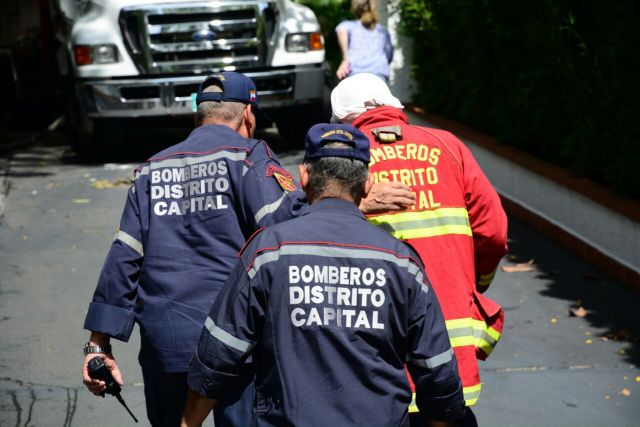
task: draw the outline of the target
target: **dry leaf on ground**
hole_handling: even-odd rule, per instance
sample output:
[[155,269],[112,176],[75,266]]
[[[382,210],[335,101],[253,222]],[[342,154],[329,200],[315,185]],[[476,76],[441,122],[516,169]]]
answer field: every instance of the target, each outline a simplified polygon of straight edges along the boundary
[[509,273],[516,272],[529,272],[534,270],[534,260],[532,259],[525,263],[519,263],[512,265],[503,266],[501,267],[502,271]]
[[627,397],[631,395],[631,391],[627,388],[623,388],[620,392],[620,394]]
[[91,183],[91,187],[98,189],[108,189],[121,187],[130,185],[131,180],[127,179],[123,179],[111,180],[104,179],[100,180],[97,180]]
[[588,313],[587,309],[586,311],[582,306],[574,306],[569,309],[569,313],[571,316],[580,317],[580,318],[585,317]]

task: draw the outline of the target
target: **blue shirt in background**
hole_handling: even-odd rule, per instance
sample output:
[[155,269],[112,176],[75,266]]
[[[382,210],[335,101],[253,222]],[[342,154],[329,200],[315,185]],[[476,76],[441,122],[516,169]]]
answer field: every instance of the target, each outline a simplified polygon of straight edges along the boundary
[[358,20],[348,20],[340,23],[336,28],[336,32],[340,30],[346,30],[348,35],[348,49],[349,61],[351,68],[351,75],[365,72],[375,74],[387,81],[389,76],[389,64],[393,57],[394,49],[392,45],[390,35],[387,28],[377,23],[373,29],[368,29]]

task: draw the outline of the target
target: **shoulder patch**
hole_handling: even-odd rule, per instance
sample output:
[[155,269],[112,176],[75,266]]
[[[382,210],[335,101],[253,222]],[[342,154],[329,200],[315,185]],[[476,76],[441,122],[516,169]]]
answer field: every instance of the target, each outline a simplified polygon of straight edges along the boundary
[[282,168],[274,165],[270,165],[266,172],[266,176],[273,176],[284,191],[290,192],[296,189],[293,176],[289,172]]
[[402,130],[400,126],[385,126],[372,129],[371,131],[377,141],[381,143],[393,143],[398,141],[402,139]]

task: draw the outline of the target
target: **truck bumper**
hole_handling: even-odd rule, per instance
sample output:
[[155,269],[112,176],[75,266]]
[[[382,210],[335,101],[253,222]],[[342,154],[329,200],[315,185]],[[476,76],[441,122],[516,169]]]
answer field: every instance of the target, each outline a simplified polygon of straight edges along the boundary
[[[196,92],[198,86],[204,79],[204,74],[194,76],[173,76],[153,78],[134,78],[90,80],[78,81],[76,88],[82,113],[90,118],[125,118],[167,116],[179,116],[193,114],[192,103],[192,94]],[[313,103],[322,99],[324,84],[324,69],[320,63],[306,66],[294,66],[246,73],[257,85],[260,107],[267,110]]]

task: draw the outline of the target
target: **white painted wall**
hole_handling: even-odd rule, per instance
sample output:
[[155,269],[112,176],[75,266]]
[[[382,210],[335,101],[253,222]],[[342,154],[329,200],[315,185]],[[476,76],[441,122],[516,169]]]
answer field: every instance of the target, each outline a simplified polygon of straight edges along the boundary
[[389,30],[395,50],[394,58],[391,64],[390,85],[393,94],[403,102],[409,102],[414,94],[416,85],[410,75],[410,71],[412,62],[412,41],[408,38],[399,34],[398,27],[400,18],[397,9],[398,0],[376,0],[376,7],[379,19],[381,24],[386,26]]

